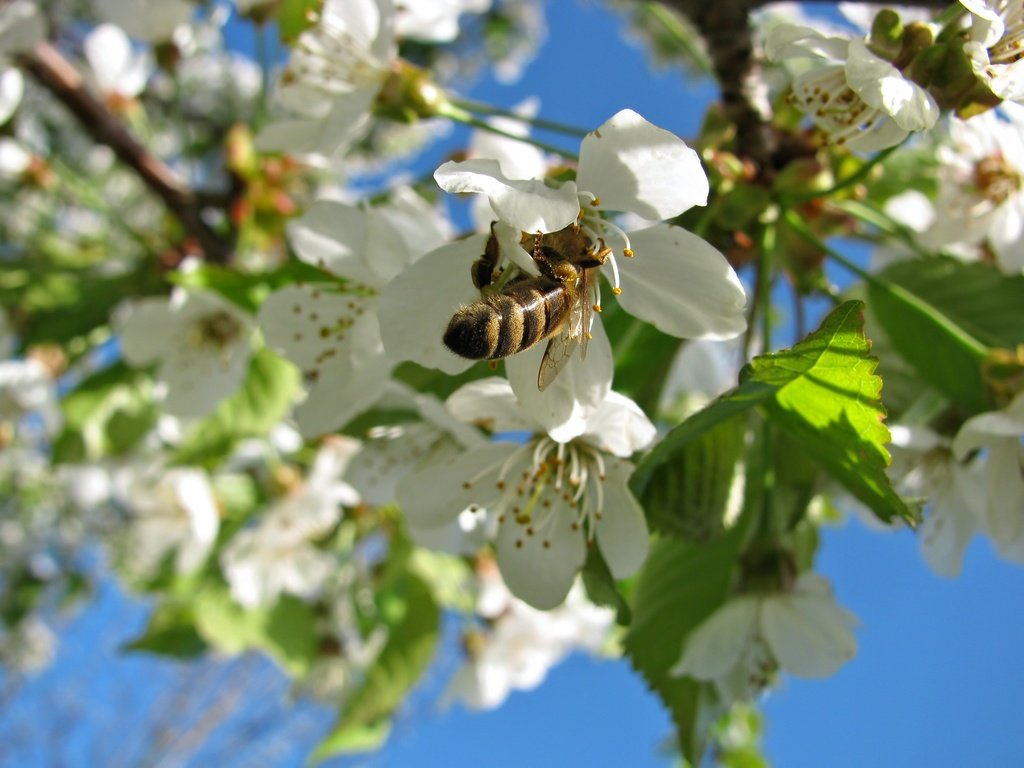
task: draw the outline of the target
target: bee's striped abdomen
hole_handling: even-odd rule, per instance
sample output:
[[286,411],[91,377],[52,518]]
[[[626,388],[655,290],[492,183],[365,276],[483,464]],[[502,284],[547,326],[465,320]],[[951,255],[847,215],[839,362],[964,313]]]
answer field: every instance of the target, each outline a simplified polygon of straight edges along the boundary
[[489,295],[456,311],[442,340],[453,353],[472,359],[499,359],[530,348],[559,330],[568,315],[570,303],[566,290],[560,282],[544,277],[537,277],[510,283],[502,292]]

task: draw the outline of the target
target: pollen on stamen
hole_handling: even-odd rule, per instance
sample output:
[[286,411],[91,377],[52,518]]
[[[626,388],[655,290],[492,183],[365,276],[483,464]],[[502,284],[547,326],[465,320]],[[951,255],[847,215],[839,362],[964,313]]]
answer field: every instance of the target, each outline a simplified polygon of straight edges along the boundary
[[575,520],[571,522],[571,526],[570,526],[573,531],[578,531],[580,528],[580,524],[579,522]]
[[495,485],[498,490],[505,490],[506,486],[506,484],[504,480],[498,480]]
[[543,547],[546,549],[550,549],[551,545],[551,541],[549,540],[544,540],[543,543]]
[[498,516],[498,522],[499,524],[503,524],[506,522],[507,518],[505,514],[502,514]]
[[601,205],[601,201],[599,197],[595,197],[590,201],[590,205],[593,207],[597,207]]
[[468,481],[464,481],[461,486],[466,490],[468,490],[472,488],[472,482]]
[[627,258],[632,258],[635,256],[635,252],[630,248],[626,247],[628,248],[623,249],[623,255]]
[[622,291],[621,287],[616,286],[611,288],[613,295],[617,295],[615,296],[621,295]]
[[515,545],[517,549],[521,549],[523,546],[523,541],[520,539],[515,542]]
[[595,303],[592,308],[594,312],[599,313],[601,313],[603,310],[602,306],[598,303]]

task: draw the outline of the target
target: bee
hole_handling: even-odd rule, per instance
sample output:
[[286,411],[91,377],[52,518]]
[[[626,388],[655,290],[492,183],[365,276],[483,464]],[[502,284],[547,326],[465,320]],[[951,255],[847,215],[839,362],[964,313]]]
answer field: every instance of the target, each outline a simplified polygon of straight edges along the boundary
[[471,267],[472,282],[481,292],[481,298],[457,310],[443,336],[444,344],[454,353],[470,359],[496,360],[530,349],[543,340],[548,341],[538,372],[537,386],[542,392],[566,365],[577,347],[584,359],[589,338],[593,270],[603,264],[610,250],[601,241],[598,247],[575,223],[560,231],[541,235],[523,234],[521,243],[526,247],[532,242],[532,255],[541,275],[516,275],[501,283],[503,273],[499,268],[501,255],[493,224],[483,255]]

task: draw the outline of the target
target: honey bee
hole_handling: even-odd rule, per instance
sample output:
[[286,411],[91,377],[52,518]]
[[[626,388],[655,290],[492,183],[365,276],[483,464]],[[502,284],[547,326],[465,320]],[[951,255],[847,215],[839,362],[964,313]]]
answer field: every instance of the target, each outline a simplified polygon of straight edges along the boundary
[[560,231],[541,235],[523,234],[521,243],[528,248],[532,239],[532,255],[541,275],[516,275],[502,283],[501,255],[493,224],[483,255],[470,267],[474,285],[481,290],[481,298],[456,311],[443,337],[444,344],[454,353],[470,359],[498,360],[531,348],[543,340],[548,340],[538,373],[537,385],[542,392],[566,365],[578,346],[584,359],[589,338],[592,284],[592,270],[601,266],[610,251],[602,242],[597,245],[574,223]]

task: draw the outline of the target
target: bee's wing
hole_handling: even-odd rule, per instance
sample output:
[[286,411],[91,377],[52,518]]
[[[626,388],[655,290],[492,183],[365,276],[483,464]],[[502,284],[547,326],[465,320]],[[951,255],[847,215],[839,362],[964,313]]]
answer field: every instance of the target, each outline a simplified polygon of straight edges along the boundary
[[556,335],[549,340],[539,367],[537,384],[540,391],[544,391],[555,379],[571,358],[580,342],[580,338],[570,335],[567,331]]

